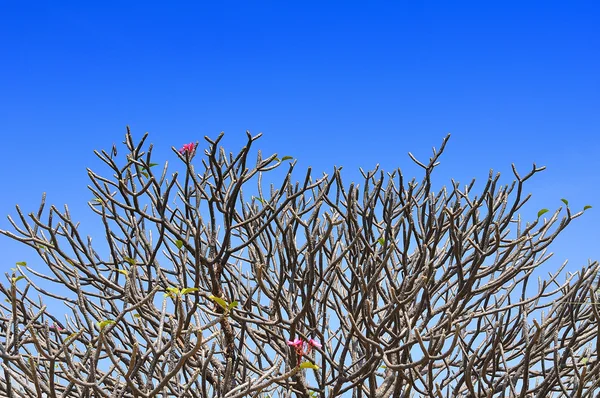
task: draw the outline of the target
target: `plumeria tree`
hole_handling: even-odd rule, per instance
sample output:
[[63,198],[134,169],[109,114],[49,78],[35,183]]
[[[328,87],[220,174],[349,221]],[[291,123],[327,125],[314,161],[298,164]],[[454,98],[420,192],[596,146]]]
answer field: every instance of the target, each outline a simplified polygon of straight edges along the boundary
[[[95,153],[110,170],[106,175],[89,170],[91,207],[104,231],[99,244],[82,235],[68,208],[47,207],[43,199],[38,212],[26,214],[18,207],[11,229],[0,232],[32,248],[47,267],[20,261],[1,284],[0,395],[10,397],[412,397],[535,397],[593,396],[600,388],[600,309],[596,292],[599,264],[593,261],[574,274],[557,269],[531,290],[532,273],[549,258],[548,245],[585,210],[574,212],[566,201],[556,211],[541,210],[535,218],[525,222],[518,213],[528,199],[523,185],[543,168],[534,167],[524,175],[513,167],[515,182],[504,186],[493,173],[476,194],[473,181],[462,189],[456,181],[436,192],[432,190],[432,176],[448,138],[426,163],[410,157],[423,171],[422,180],[406,180],[399,169],[388,174],[376,170],[363,173],[361,184],[343,184],[340,170],[315,178],[309,169],[297,183],[293,178],[295,160],[287,156],[250,154],[257,137],[248,134],[246,146],[236,153],[227,153],[219,145],[222,135],[206,144],[189,143],[173,153],[184,172],[170,172],[167,164],[153,163],[152,145],[146,145],[146,135],[137,143],[127,131],[125,156],[119,157],[117,147]],[[277,185],[263,186],[265,175],[282,177]],[[61,314],[48,302],[57,300],[66,308]]]

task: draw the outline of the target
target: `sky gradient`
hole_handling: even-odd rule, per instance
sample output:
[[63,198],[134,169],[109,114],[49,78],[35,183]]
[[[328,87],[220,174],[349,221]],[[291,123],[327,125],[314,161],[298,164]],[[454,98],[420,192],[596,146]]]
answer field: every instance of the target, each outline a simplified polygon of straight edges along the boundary
[[[47,192],[49,204],[67,205],[84,226],[100,225],[86,208],[89,195],[86,168],[103,169],[92,152],[122,142],[127,124],[138,138],[148,130],[158,158],[176,162],[170,148],[225,132],[224,146],[234,152],[243,145],[246,131],[265,134],[256,146],[269,154],[275,152],[298,159],[298,172],[312,166],[317,175],[343,165],[346,182],[359,180],[358,168],[372,169],[378,163],[386,170],[401,168],[407,177],[422,176],[407,155],[409,151],[425,161],[448,133],[453,134],[434,180],[438,186],[448,185],[451,177],[466,184],[472,178],[485,179],[490,169],[501,172],[504,184],[512,182],[511,162],[524,172],[534,163],[548,168],[527,186],[533,197],[531,206],[524,209],[523,218],[533,220],[540,208],[556,209],[566,197],[575,210],[589,204],[595,207],[573,223],[554,244],[555,258],[546,265],[549,273],[568,258],[574,272],[590,259],[600,260],[600,175],[600,50],[600,2],[362,2],[213,2],[164,2],[93,3],[89,2],[0,2],[0,99],[1,167],[0,229],[11,229],[5,216],[14,213],[15,203],[27,211],[36,211],[42,192]],[[39,262],[34,253],[2,236],[2,269],[7,270],[17,261]]]

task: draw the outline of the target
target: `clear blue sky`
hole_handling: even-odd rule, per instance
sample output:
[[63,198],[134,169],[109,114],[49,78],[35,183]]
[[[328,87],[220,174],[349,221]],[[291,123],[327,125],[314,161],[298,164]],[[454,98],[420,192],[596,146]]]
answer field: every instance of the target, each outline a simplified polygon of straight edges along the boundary
[[[466,183],[471,177],[485,178],[490,168],[503,172],[503,182],[511,182],[510,164],[514,162],[523,171],[534,162],[549,168],[528,186],[535,199],[524,219],[533,219],[538,208],[557,209],[563,196],[577,209],[589,204],[595,207],[572,225],[553,247],[557,257],[547,265],[549,272],[568,257],[573,271],[590,259],[600,259],[600,175],[600,1],[479,2],[429,1],[391,2],[176,2],[27,2],[5,0],[0,3],[0,148],[2,192],[0,199],[0,228],[9,228],[5,215],[12,214],[17,203],[29,211],[35,210],[42,192],[48,192],[48,203],[67,204],[83,225],[98,225],[86,209],[88,199],[86,167],[102,168],[91,152],[122,141],[127,124],[138,138],[147,130],[162,160],[176,161],[169,148],[226,131],[225,146],[234,151],[241,146],[245,130],[265,133],[258,145],[262,150],[296,157],[302,170],[311,165],[318,173],[343,164],[347,181],[358,179],[358,167],[371,168],[378,162],[388,171],[400,166],[410,176],[419,175],[406,155],[408,151],[424,159],[449,131],[453,135],[434,181],[441,186],[453,177]],[[13,266],[15,261],[36,262],[35,254],[0,236],[3,270]]]

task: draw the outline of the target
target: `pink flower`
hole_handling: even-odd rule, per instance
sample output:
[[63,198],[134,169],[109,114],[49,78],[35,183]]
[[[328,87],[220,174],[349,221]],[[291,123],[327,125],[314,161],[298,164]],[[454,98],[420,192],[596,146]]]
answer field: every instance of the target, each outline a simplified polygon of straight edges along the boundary
[[307,355],[311,353],[311,352],[314,347],[321,348],[322,346],[320,343],[313,339],[306,341],[296,337],[293,341],[287,341],[287,345],[294,347],[298,358],[298,365],[300,365],[302,358]]
[[312,347],[320,348],[323,346],[315,340],[314,339],[310,339],[308,342],[308,345]]
[[194,143],[184,144],[183,146],[179,151],[180,154],[184,155],[186,154],[191,155],[195,149],[195,145]]

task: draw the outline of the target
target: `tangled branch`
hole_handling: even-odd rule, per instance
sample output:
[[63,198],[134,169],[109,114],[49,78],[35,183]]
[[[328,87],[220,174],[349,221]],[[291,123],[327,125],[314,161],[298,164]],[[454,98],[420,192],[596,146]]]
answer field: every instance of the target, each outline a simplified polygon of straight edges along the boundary
[[[430,180],[449,137],[426,163],[410,157],[424,170],[422,181],[406,181],[401,172],[364,171],[362,184],[345,186],[339,169],[315,179],[309,169],[300,183],[291,180],[296,161],[275,155],[250,162],[249,155],[258,136],[247,135],[247,144],[236,154],[227,154],[219,145],[222,135],[209,143],[201,159],[197,142],[174,152],[186,169],[180,176],[152,162],[152,145],[145,146],[146,136],[136,143],[127,131],[125,160],[118,157],[118,150],[95,152],[111,172],[107,178],[90,170],[91,209],[102,223],[106,248],[95,246],[90,238],[82,236],[67,207],[63,211],[42,201],[39,211],[27,215],[17,206],[17,219],[9,218],[14,230],[0,232],[34,249],[47,266],[47,273],[21,262],[0,286],[6,300],[0,305],[1,395],[9,397],[298,397],[409,397],[592,396],[600,387],[600,313],[596,289],[599,264],[595,261],[560,282],[562,268],[540,282],[533,293],[530,284],[533,272],[550,257],[548,246],[582,211],[573,214],[567,203],[547,217],[524,223],[518,213],[529,197],[524,194],[524,184],[543,168],[534,167],[523,177],[513,167],[515,182],[501,186],[498,174],[490,174],[483,189],[474,194],[474,181],[462,189],[457,181],[435,193]],[[263,187],[265,173],[288,167],[279,186]],[[64,320],[48,309],[43,300],[60,300],[71,312]]]

